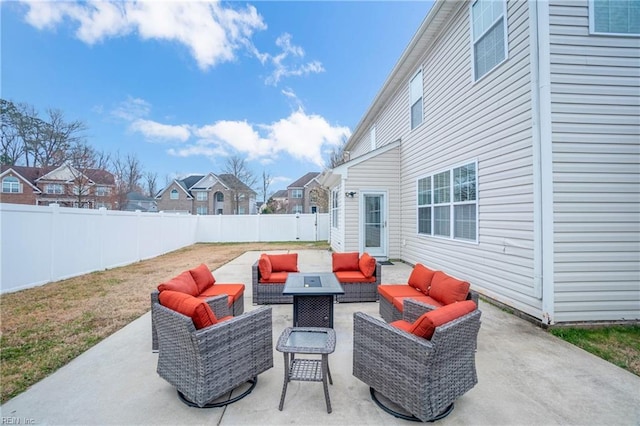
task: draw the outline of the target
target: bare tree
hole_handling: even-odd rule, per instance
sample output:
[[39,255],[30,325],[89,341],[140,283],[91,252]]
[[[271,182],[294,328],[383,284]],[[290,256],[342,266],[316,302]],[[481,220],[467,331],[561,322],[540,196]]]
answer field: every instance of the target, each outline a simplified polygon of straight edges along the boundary
[[269,188],[273,180],[269,173],[263,170],[262,175],[262,186],[261,191],[264,204],[265,203],[267,202]]
[[24,145],[18,133],[17,127],[15,124],[19,116],[17,109],[13,103],[0,99],[0,150],[0,163],[3,164],[15,165],[22,157],[24,153]]
[[227,158],[225,165],[224,172],[234,176],[238,182],[245,184],[242,186],[238,185],[234,182],[230,182],[232,195],[232,207],[234,214],[238,214],[238,208],[240,201],[246,194],[242,191],[245,185],[252,189],[256,184],[257,179],[253,173],[248,168],[244,159],[238,156],[232,156]]
[[65,162],[69,157],[74,146],[84,140],[81,132],[86,130],[86,125],[81,121],[77,120],[69,122],[65,121],[62,111],[55,109],[47,109],[48,120],[44,122],[43,126],[40,132],[41,136],[33,154],[35,159],[34,163],[42,167],[59,165]]
[[69,169],[74,178],[73,194],[76,200],[77,206],[81,208],[89,205],[93,200],[95,203],[95,190],[92,191],[94,184],[92,177],[99,167],[104,161],[106,154],[96,150],[84,142],[76,142],[67,152]]
[[333,147],[329,155],[329,161],[328,168],[334,168],[344,163],[349,160],[349,153],[345,149],[346,144],[347,140],[343,138],[342,143],[337,147]]
[[126,158],[121,157],[118,151],[112,161],[112,167],[116,182],[116,192],[118,205],[118,209],[122,210],[126,207],[127,201],[127,193],[134,191],[141,191],[139,184],[139,182],[142,178],[142,169],[139,161],[135,154],[127,154]]
[[144,174],[144,178],[146,186],[147,194],[150,197],[154,197],[157,193],[157,173],[155,172],[149,172],[149,171]]

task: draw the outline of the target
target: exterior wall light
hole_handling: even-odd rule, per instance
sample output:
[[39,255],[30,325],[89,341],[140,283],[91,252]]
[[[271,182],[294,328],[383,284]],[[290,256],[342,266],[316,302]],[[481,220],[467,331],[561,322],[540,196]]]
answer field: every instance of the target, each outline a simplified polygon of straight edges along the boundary
[[357,194],[356,193],[355,191],[348,191],[350,192],[345,192],[345,196],[349,198],[355,198],[353,197]]

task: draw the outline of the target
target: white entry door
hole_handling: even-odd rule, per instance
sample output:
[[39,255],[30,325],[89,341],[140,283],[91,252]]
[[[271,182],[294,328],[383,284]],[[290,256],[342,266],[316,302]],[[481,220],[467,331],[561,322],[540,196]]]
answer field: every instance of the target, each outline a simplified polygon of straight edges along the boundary
[[387,258],[387,253],[386,198],[384,193],[375,192],[367,193],[362,193],[362,219],[361,237],[363,251],[368,252],[371,256]]

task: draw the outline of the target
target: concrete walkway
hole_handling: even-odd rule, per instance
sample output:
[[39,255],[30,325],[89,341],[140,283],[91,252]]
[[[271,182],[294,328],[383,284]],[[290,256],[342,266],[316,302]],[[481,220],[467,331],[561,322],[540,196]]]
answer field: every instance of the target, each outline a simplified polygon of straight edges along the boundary
[[[336,352],[329,357],[334,384],[329,390],[334,412],[327,415],[321,383],[290,382],[282,413],[278,409],[283,377],[283,356],[274,350],[274,367],[261,375],[253,393],[244,399],[225,408],[199,409],[188,407],[178,400],[175,389],[156,374],[157,354],[151,352],[150,314],[148,313],[86,352],[58,371],[0,407],[3,424],[98,425],[166,424],[171,425],[215,424],[220,425],[272,425],[289,424],[312,425],[381,425],[412,424],[388,415],[371,402],[368,387],[352,375],[352,345],[353,313],[358,310],[378,316],[378,303],[345,303],[335,305]],[[479,383],[456,402],[454,411],[437,425],[640,425],[640,378],[552,336],[534,325],[481,301],[482,322],[476,359]],[[248,252],[213,272],[219,282],[246,282],[245,310],[255,309],[251,302],[251,266],[258,257],[259,252]],[[331,258],[326,250],[299,251],[299,267],[305,272],[330,270]],[[292,305],[273,305],[274,346],[281,331],[292,322]],[[405,283],[412,269],[408,265],[398,263],[383,267],[382,283]]]

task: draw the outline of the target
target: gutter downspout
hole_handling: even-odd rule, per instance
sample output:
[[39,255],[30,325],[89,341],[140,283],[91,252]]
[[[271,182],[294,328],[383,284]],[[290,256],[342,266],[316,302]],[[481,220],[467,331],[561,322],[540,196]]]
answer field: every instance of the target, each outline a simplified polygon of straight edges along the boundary
[[554,261],[553,162],[551,101],[550,38],[549,5],[548,1],[529,2],[530,26],[532,106],[533,186],[534,205],[533,209],[534,223],[534,295],[541,300],[542,318],[543,325],[554,324],[555,308]]

